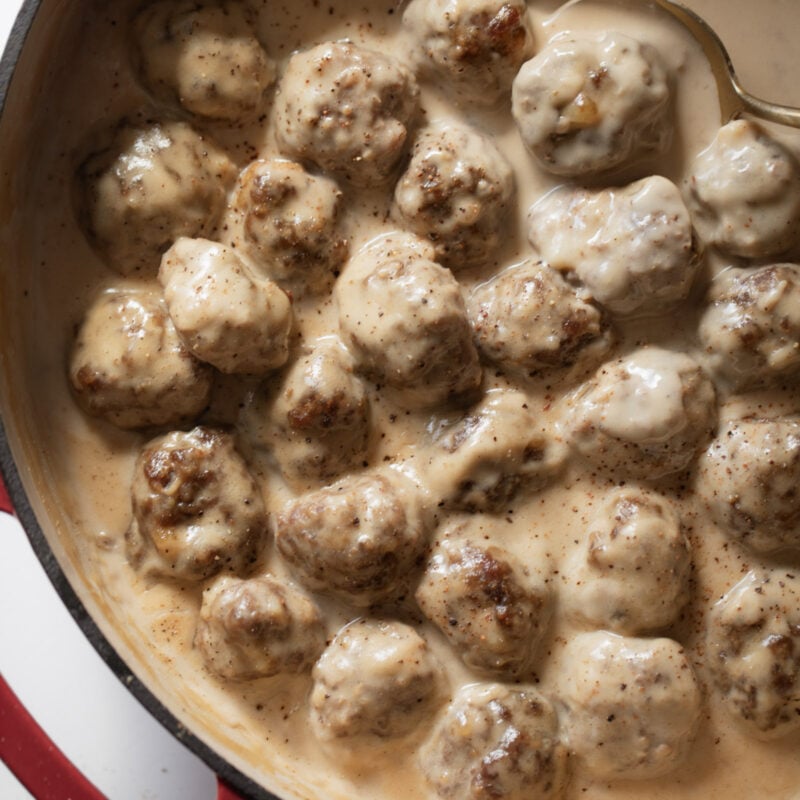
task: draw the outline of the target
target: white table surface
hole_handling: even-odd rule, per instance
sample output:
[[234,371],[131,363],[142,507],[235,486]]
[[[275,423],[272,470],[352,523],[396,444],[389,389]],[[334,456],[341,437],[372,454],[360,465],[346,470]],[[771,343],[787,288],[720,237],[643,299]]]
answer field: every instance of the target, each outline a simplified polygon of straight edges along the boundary
[[[4,568],[0,588],[0,673],[55,743],[96,786],[112,800],[210,800],[216,796],[215,776],[208,768],[156,722],[121,684],[92,648],[63,605],[34,554],[20,525],[12,518],[0,512],[0,538]],[[31,796],[0,761],[0,799],[5,800],[29,800]],[[4,44],[22,0],[0,0],[0,41]]]

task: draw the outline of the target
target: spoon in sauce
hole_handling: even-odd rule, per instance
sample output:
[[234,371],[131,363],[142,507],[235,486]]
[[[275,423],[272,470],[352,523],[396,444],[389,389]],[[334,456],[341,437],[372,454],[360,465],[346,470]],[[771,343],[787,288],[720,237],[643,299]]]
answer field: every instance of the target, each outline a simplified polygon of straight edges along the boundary
[[[661,9],[680,22],[700,45],[709,63],[717,85],[721,112],[725,123],[744,113],[772,122],[793,127],[800,128],[800,108],[780,104],[757,98],[748,92],[741,86],[730,57],[721,39],[706,21],[696,13],[680,3],[669,0],[614,0],[624,5],[650,5]],[[565,9],[586,0],[570,0],[561,8]]]

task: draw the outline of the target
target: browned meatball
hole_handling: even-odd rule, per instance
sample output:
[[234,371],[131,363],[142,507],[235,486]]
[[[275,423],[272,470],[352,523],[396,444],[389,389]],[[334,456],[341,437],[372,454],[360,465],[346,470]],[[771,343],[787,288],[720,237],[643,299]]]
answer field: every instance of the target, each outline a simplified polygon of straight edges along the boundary
[[775,739],[800,730],[800,579],[793,573],[780,570],[757,570],[749,573],[733,587],[713,608],[710,615],[707,642],[709,661],[717,688],[722,692],[725,707],[758,739]]
[[723,273],[712,285],[710,296],[711,303],[701,318],[699,330],[700,342],[712,371],[735,390],[745,390],[797,379],[800,374],[800,266],[793,264],[779,264],[748,271],[732,270]]
[[367,187],[387,181],[394,172],[406,148],[410,128],[417,114],[419,91],[413,73],[403,64],[389,56],[343,41],[323,43],[309,50],[294,54],[286,67],[275,102],[277,139],[282,152],[292,157],[312,162],[324,170],[342,175],[358,186]]
[[550,702],[534,688],[522,686],[513,688],[497,683],[467,685],[460,689],[438,722],[430,738],[420,751],[419,762],[427,781],[438,797],[456,800],[556,800],[563,797],[567,782],[567,751],[559,739],[558,718]]
[[800,420],[796,417],[769,419],[749,419],[729,422],[722,427],[717,438],[712,442],[701,461],[700,488],[714,518],[728,535],[758,552],[767,553],[789,548],[800,551]]
[[312,590],[331,593],[356,606],[369,606],[403,590],[410,575],[422,560],[427,532],[421,514],[417,487],[397,470],[386,470],[352,475],[331,486],[304,495],[290,502],[276,518],[276,539],[278,550],[304,584]]
[[70,382],[82,407],[91,415],[104,418],[123,429],[174,424],[199,414],[208,403],[211,386],[211,370],[192,356],[180,338],[169,316],[161,295],[150,291],[120,291],[103,292],[92,304],[82,322],[73,347],[69,368]]
[[158,271],[161,254],[179,237],[207,236],[212,232],[224,209],[227,197],[227,186],[234,176],[233,164],[215,144],[183,122],[166,122],[140,126],[121,125],[109,146],[91,156],[81,167],[84,196],[84,221],[90,240],[109,267],[124,275],[138,274],[153,275]]
[[142,449],[136,462],[132,486],[133,518],[125,539],[129,558],[138,569],[157,576],[188,580],[203,580],[223,570],[242,572],[254,564],[260,552],[267,530],[267,517],[260,489],[229,434],[205,427],[198,427],[189,432],[174,432],[153,440]]
[[425,642],[414,629],[403,623],[361,619],[348,625],[338,632],[313,669],[314,684],[310,698],[312,728],[320,739],[331,741],[367,737],[396,738],[410,733],[430,714],[441,699],[443,679],[441,669]]
[[554,270],[546,264],[530,259],[520,264],[509,267],[487,282],[476,287],[468,298],[467,309],[480,353],[505,367],[534,375],[540,372],[576,365],[580,368],[595,366],[610,349],[613,338],[606,318],[587,293],[575,290]]
[[348,256],[348,244],[339,229],[342,193],[332,179],[309,174],[297,163],[283,159],[255,160],[240,174],[232,203],[235,237],[256,266],[268,277],[297,293],[320,291],[329,287]]
[[401,393],[403,402],[416,407],[430,407],[475,391],[481,383],[482,374],[459,285],[451,272],[433,261],[433,249],[430,244],[411,235],[399,233],[381,238],[360,252],[350,262],[335,288],[339,314],[339,323],[346,343],[353,351],[362,371]]
[[224,678],[243,681],[272,676],[281,673],[297,673],[309,670],[325,647],[325,632],[320,613],[316,605],[296,588],[268,574],[245,580],[229,575],[222,575],[204,590],[200,616],[194,642],[209,669]]
[[547,627],[552,611],[552,599],[546,578],[522,565],[514,556],[500,546],[483,544],[480,525],[456,522],[446,525],[435,543],[415,596],[422,611],[445,635],[468,666],[480,671],[510,676],[520,675],[528,668]]

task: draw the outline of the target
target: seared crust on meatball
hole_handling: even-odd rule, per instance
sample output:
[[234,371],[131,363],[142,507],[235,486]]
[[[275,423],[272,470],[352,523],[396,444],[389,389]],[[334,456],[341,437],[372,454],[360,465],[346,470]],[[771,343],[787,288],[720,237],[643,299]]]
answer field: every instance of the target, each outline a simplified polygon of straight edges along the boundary
[[179,104],[189,112],[202,117],[238,122],[253,117],[263,109],[265,94],[275,81],[276,69],[255,34],[256,14],[249,6],[237,0],[161,0],[144,7],[134,20],[135,58],[143,83],[158,97]]
[[556,800],[562,797],[567,783],[567,751],[560,741],[557,715],[548,699],[532,687],[522,686],[513,688],[497,683],[470,684],[460,689],[438,722],[430,738],[420,751],[419,762],[427,781],[438,797],[456,800]]
[[530,259],[506,269],[488,281],[475,287],[468,297],[467,310],[479,351],[486,358],[514,371],[522,371],[532,376],[542,372],[576,365],[580,368],[595,366],[609,350],[613,339],[607,319],[585,291],[575,290],[554,270],[544,263]]
[[691,550],[689,542],[681,529],[680,519],[667,499],[645,489],[631,487],[617,489],[608,495],[590,524],[586,537],[574,558],[562,572],[568,579],[568,591],[564,591],[564,600],[571,615],[596,627],[630,635],[657,631],[673,623],[688,599],[688,585],[691,569]]
[[346,344],[351,348],[362,371],[379,382],[397,390],[409,406],[430,407],[474,392],[481,383],[482,374],[459,285],[451,272],[433,261],[433,248],[429,243],[408,234],[396,233],[382,238],[365,248],[351,260],[335,288],[340,327]]
[[383,470],[351,475],[332,485],[306,494],[288,503],[276,519],[276,543],[279,551],[304,585],[315,591],[333,594],[356,606],[362,607],[371,605],[403,591],[411,574],[421,564],[426,544],[427,529],[421,514],[419,492],[411,480],[392,468]]
[[514,194],[514,176],[510,165],[490,139],[465,125],[456,125],[449,121],[434,124],[423,131],[415,141],[410,162],[395,188],[394,203],[396,214],[405,226],[420,236],[429,238],[435,246],[437,261],[454,270],[485,262],[491,259],[499,244],[508,235],[507,226],[511,201]]
[[731,270],[724,273],[712,284],[710,295],[711,303],[702,316],[699,328],[700,342],[711,370],[734,390],[744,390],[777,384],[782,381],[795,381],[800,374],[800,266],[793,264],[777,264],[750,271]]
[[311,727],[321,740],[350,740],[364,737],[397,738],[409,734],[433,711],[442,698],[443,674],[423,638],[411,627],[400,622],[359,619],[340,630],[320,657],[313,670],[314,683],[310,697]]
[[579,635],[567,645],[564,654],[564,666],[559,679],[560,698],[565,710],[562,720],[567,746],[591,775],[605,779],[649,779],[665,775],[679,766],[690,750],[700,721],[701,707],[701,692],[692,668],[681,646],[671,639],[645,639],[624,637],[601,631]]
[[490,390],[482,401],[463,416],[441,423],[435,434],[426,480],[429,490],[445,505],[471,511],[496,511],[502,509],[520,493],[537,491],[555,478],[563,466],[566,453],[551,434],[541,429],[528,405],[528,398],[523,392],[512,390]]
[[223,570],[241,573],[253,565],[260,553],[267,531],[267,517],[259,486],[236,449],[231,434],[201,426],[187,432],[176,431],[152,440],[141,451],[136,462],[132,486],[133,519],[126,535],[128,557],[134,566],[144,572],[155,576],[195,581],[210,577]]
[[482,544],[479,525],[458,521],[446,525],[437,538],[415,596],[421,610],[445,635],[467,665],[479,671],[512,677],[522,674],[529,667],[546,630],[552,613],[551,592],[544,576],[528,569],[502,547]]
[[266,276],[295,292],[318,292],[330,287],[334,277],[347,259],[348,243],[339,230],[342,193],[333,179],[307,173],[300,164],[284,159],[259,159],[248,165],[239,177],[232,204],[235,241]]
[[583,284],[597,302],[616,314],[635,315],[662,313],[688,296],[699,262],[694,245],[691,221],[677,186],[663,176],[651,176],[622,187],[598,190],[564,187],[552,191],[531,207],[528,217],[530,243],[548,264]]
[[672,126],[667,114],[670,96],[667,75],[657,52],[650,46],[619,33],[608,32],[599,40],[576,39],[567,34],[555,38],[534,57],[523,65],[513,82],[512,112],[526,147],[546,170],[563,176],[580,176],[608,171],[645,154],[664,150],[671,136]]
[[228,575],[219,576],[204,591],[194,643],[209,669],[223,678],[244,681],[286,673],[299,673],[310,669],[325,647],[325,631],[318,607],[297,588],[266,574],[250,579],[242,579]]
[[160,294],[148,291],[115,291],[102,292],[89,308],[79,328],[72,350],[69,367],[69,378],[79,403],[87,413],[103,418],[122,428],[136,428],[174,424],[198,415],[208,403],[211,387],[211,370],[193,357],[179,337]]
[[336,336],[329,336],[319,340],[295,362],[284,376],[277,397],[268,396],[262,389],[256,393],[244,414],[244,425],[256,442],[271,449],[285,478],[294,483],[331,479],[364,461],[368,451],[370,434],[370,406],[363,383],[354,373],[354,359]]
[[772,138],[756,123],[746,120],[734,120],[721,128],[709,147],[697,156],[687,183],[688,200],[694,224],[702,240],[729,254],[751,258],[764,258],[779,255],[800,240],[800,164],[792,153]]
[[686,354],[649,346],[600,368],[592,379],[568,399],[570,410],[568,423],[573,433],[573,442],[585,457],[602,469],[647,480],[655,480],[688,467],[712,436],[716,426],[716,405],[713,385],[697,363]]
[[411,128],[418,112],[419,92],[414,75],[407,67],[390,57],[348,42],[327,42],[292,56],[284,72],[276,99],[276,135],[282,152],[294,158],[312,162],[322,169],[343,176],[356,186],[365,187],[384,183],[390,179],[406,149]]
[[443,77],[458,96],[471,103],[482,105],[494,104],[510,91],[512,81],[523,62],[533,54],[534,40],[524,0],[411,0],[404,13],[403,23],[417,40],[422,69],[433,73],[433,79]]
[[707,649],[716,687],[721,693],[726,707],[755,738],[766,740],[782,737],[800,729],[800,579],[794,574],[778,570],[758,570],[750,572],[715,604],[710,614],[707,641]]
[[751,419],[728,422],[721,429],[718,436],[710,445],[700,463],[699,486],[713,517],[729,536],[760,553],[768,553],[788,548],[800,551],[800,420],[796,416],[771,419]]
[[217,146],[183,122],[163,122],[142,126],[120,125],[111,145],[87,158],[80,170],[83,193],[82,215],[90,241],[108,266],[124,275],[156,275],[163,252],[179,237],[205,236],[211,233],[225,207],[227,186],[234,176],[233,164]]

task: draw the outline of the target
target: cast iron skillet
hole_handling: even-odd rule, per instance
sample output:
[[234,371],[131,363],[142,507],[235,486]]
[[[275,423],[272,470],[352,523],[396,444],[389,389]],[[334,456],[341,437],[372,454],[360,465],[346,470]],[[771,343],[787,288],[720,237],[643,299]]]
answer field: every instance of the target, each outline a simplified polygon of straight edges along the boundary
[[[124,685],[160,723],[215,771],[219,780],[218,800],[236,800],[237,794],[255,800],[279,800],[276,796],[256,784],[193,734],[189,732],[132,672],[102,633],[73,589],[52,551],[21,481],[20,471],[12,453],[6,429],[12,426],[12,421],[0,419],[0,473],[5,482],[13,508],[48,576],[66,607],[96,651]],[[0,63],[0,116],[4,109],[27,38],[46,0],[25,0],[14,25]],[[41,787],[54,780],[58,781],[56,791],[67,790],[66,782],[80,793],[71,795],[78,800],[103,797],[62,756],[50,746],[49,755],[56,758],[52,763],[42,761],[32,770],[30,760],[25,765],[26,757],[19,756],[19,768]],[[15,739],[25,739],[30,747],[48,749],[46,737],[15,699],[3,682],[0,686],[0,723],[14,732]],[[0,482],[0,499],[3,494]],[[45,774],[49,768],[53,774]]]

